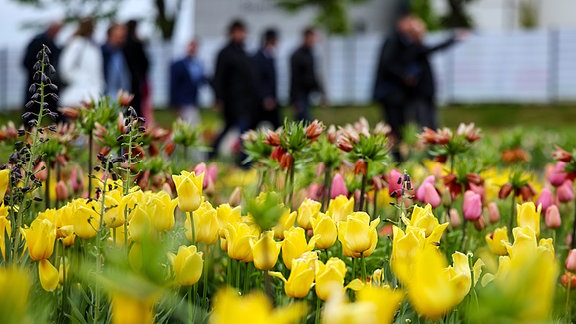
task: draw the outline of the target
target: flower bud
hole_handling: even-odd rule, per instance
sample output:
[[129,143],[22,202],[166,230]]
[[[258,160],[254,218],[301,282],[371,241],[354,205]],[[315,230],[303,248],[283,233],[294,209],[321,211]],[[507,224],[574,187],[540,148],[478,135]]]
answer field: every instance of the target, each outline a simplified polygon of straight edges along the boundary
[[498,207],[496,203],[494,202],[492,202],[488,204],[488,217],[491,224],[493,224],[497,223],[500,219],[500,215]]
[[240,205],[242,201],[242,191],[241,187],[236,187],[231,195],[229,199],[229,204],[234,207]]
[[543,189],[542,190],[536,202],[536,205],[541,205],[544,212],[553,204],[553,196],[552,191],[548,188],[547,187]]
[[572,182],[568,180],[566,180],[558,187],[557,192],[557,197],[559,201],[564,203],[569,202],[574,200],[574,194]]
[[505,199],[509,196],[513,189],[513,188],[512,184],[508,183],[507,183],[503,185],[499,191],[498,196],[499,199]]
[[48,172],[46,163],[44,161],[40,161],[36,166],[34,169],[34,172],[37,179],[41,181],[45,181],[48,175]]
[[463,212],[464,216],[467,220],[474,221],[478,220],[482,215],[482,204],[480,195],[469,190],[465,192],[464,196],[463,207]]
[[356,162],[354,166],[354,173],[357,174],[366,175],[367,167],[367,166],[366,162],[362,159],[361,159],[357,161]]
[[550,228],[555,229],[560,227],[562,223],[560,214],[557,206],[556,205],[552,205],[546,210],[545,215],[545,223],[548,228]]
[[478,219],[472,221],[476,230],[479,231],[481,231],[486,227],[485,222],[483,217],[479,217]]
[[563,162],[569,162],[574,159],[573,158],[572,154],[557,146],[556,145],[556,149],[552,154],[552,156],[555,160]]
[[424,189],[424,202],[431,205],[433,208],[437,208],[441,203],[441,199],[439,194],[435,187],[431,184],[430,183],[426,183],[423,185]]
[[449,215],[450,225],[454,228],[456,228],[460,226],[461,225],[461,221],[460,216],[457,209],[453,208],[451,210],[450,208]]
[[572,272],[576,272],[576,249],[571,249],[568,254],[567,259],[566,257],[565,267],[568,271]]
[[568,272],[561,276],[561,282],[564,287],[570,287],[571,290],[576,289],[576,274],[575,274]]
[[269,145],[274,146],[279,146],[280,144],[280,139],[279,135],[275,132],[269,129],[267,129],[266,132],[266,138],[264,142]]
[[66,184],[63,180],[61,180],[57,182],[55,188],[56,196],[56,200],[59,201],[64,201],[69,198],[69,193],[68,188]]
[[526,202],[531,201],[534,196],[536,195],[536,191],[535,190],[530,184],[526,184],[520,188],[519,192],[522,197],[523,201]]
[[331,193],[330,192],[331,199],[333,199],[341,195],[348,196],[348,190],[346,186],[345,182],[341,174],[340,173],[336,173],[333,178],[332,182]]
[[293,163],[293,158],[291,154],[289,153],[284,153],[281,158],[280,161],[280,167],[283,169],[287,169],[291,167]]
[[553,186],[557,187],[564,183],[566,179],[567,175],[564,171],[566,164],[565,162],[558,162],[554,167],[551,173],[549,174],[548,179]]

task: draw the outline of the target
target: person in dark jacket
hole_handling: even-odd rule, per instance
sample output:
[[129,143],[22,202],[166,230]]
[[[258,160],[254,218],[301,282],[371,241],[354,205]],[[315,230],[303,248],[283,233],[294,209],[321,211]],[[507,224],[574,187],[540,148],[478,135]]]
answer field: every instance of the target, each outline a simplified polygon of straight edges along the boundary
[[194,126],[200,124],[200,115],[198,109],[198,100],[199,90],[201,86],[208,83],[208,79],[206,76],[204,67],[200,61],[196,57],[198,45],[197,40],[191,40],[187,47],[187,52],[185,57],[175,61],[171,64],[170,71],[170,100],[171,106],[177,109],[181,119]]
[[135,20],[129,20],[126,24],[127,34],[123,49],[124,54],[130,75],[131,87],[131,92],[134,96],[130,105],[135,109],[139,116],[144,116],[148,119],[152,117],[150,112],[145,113],[145,111],[152,109],[144,109],[145,103],[148,102],[149,90],[147,77],[149,70],[150,63],[145,48],[145,44],[137,35],[138,22]]
[[454,33],[445,40],[435,45],[428,45],[423,42],[426,34],[426,27],[423,21],[419,17],[412,16],[408,34],[411,41],[406,56],[409,61],[407,68],[407,72],[413,78],[414,82],[408,86],[407,92],[410,99],[409,100],[410,109],[414,112],[416,122],[420,128],[427,127],[435,130],[439,127],[437,115],[436,100],[436,88],[433,70],[429,60],[430,56],[437,51],[443,50],[448,48],[457,42],[466,33]]
[[105,89],[104,94],[112,98],[116,98],[120,89],[132,93],[130,73],[127,60],[123,51],[123,47],[125,43],[127,30],[125,25],[114,23],[108,28],[106,41],[101,48],[103,61],[103,72],[105,84]]
[[409,100],[408,95],[408,88],[416,84],[416,80],[407,68],[410,62],[408,55],[412,41],[409,34],[411,23],[409,15],[404,15],[397,22],[395,30],[385,41],[380,51],[373,92],[373,100],[381,105],[383,110],[384,120],[390,125],[391,129],[392,153],[396,161],[401,162],[402,158],[399,150],[398,145],[402,139],[402,135],[406,120],[406,114],[407,104]]
[[244,49],[244,44],[246,36],[246,26],[241,20],[235,20],[230,25],[228,29],[229,42],[221,49],[217,56],[213,83],[217,108],[221,109],[225,126],[212,145],[211,159],[216,156],[220,145],[225,136],[231,129],[238,128],[241,134],[249,130],[253,123],[257,98],[257,89],[253,75],[252,64],[250,57]]
[[[31,85],[35,82],[33,77],[36,70],[34,66],[38,60],[36,56],[45,44],[50,52],[48,56],[50,62],[58,72],[58,64],[61,48],[56,44],[55,40],[63,25],[61,22],[54,22],[48,25],[46,30],[41,33],[34,36],[27,46],[23,58],[22,64],[26,71],[27,75],[27,79],[24,102],[24,107],[30,99],[32,94],[28,90]],[[56,97],[48,96],[46,99],[50,109],[55,112],[57,111],[58,101]],[[39,104],[35,104],[25,109],[25,112],[31,112],[35,114],[39,113]],[[48,75],[51,79],[52,83],[59,87],[62,85],[57,74],[50,75]],[[46,91],[58,95],[59,91],[47,88]],[[37,115],[30,115],[30,117],[25,120],[25,123],[32,119],[36,119]]]
[[275,129],[281,126],[279,113],[280,108],[277,95],[277,80],[276,57],[276,53],[278,38],[278,32],[274,29],[269,29],[264,32],[262,39],[262,47],[253,55],[253,61],[256,81],[258,88],[258,109],[254,123],[254,127],[263,122],[267,122]]
[[295,110],[296,116],[296,120],[307,121],[311,120],[310,108],[311,104],[310,95],[316,92],[321,94],[322,98],[322,102],[325,102],[325,96],[324,89],[316,73],[315,59],[313,52],[313,48],[317,40],[317,35],[315,29],[309,27],[304,30],[302,35],[303,39],[302,45],[294,51],[290,58],[290,101]]

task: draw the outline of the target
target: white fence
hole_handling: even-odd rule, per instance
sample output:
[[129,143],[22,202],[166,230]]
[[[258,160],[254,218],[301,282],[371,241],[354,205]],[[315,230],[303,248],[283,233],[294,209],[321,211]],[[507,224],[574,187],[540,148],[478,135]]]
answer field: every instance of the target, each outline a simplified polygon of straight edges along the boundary
[[[537,30],[502,33],[496,32],[469,35],[467,39],[448,50],[435,54],[433,60],[438,88],[438,97],[441,102],[458,102],[473,103],[496,102],[543,103],[559,101],[576,101],[576,30],[551,31]],[[332,104],[363,104],[370,100],[375,64],[383,38],[378,35],[357,35],[353,37],[324,39],[317,50],[328,95]],[[20,65],[23,48],[0,48],[0,109],[18,109],[22,104],[25,89],[24,73]],[[167,106],[167,81],[168,63],[179,51],[155,42],[148,48],[153,64],[150,78],[153,88],[154,103],[158,106]],[[278,51],[279,89],[282,98],[286,97],[288,90],[288,55],[298,44],[298,38],[285,36],[281,40],[281,45]],[[200,55],[211,74],[215,55],[219,47],[223,45],[225,39],[201,39]],[[206,105],[212,101],[209,88],[202,91],[202,100]],[[429,44],[441,40],[443,36],[438,34],[429,37]],[[173,46],[178,49],[184,46]],[[255,46],[247,46],[252,50]]]

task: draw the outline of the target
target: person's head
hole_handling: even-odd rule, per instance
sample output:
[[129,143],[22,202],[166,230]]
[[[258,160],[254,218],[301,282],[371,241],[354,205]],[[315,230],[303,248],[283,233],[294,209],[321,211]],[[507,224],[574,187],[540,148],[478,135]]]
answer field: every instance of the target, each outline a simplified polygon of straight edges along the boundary
[[137,35],[138,21],[134,19],[133,19],[126,21],[126,29],[127,37],[132,38],[137,38]]
[[278,34],[277,30],[273,28],[269,28],[263,33],[262,40],[263,47],[270,47],[274,48],[277,46],[278,38]]
[[112,23],[114,24],[111,24],[107,31],[107,43],[113,46],[120,46],[125,43],[127,30],[125,25],[116,23]]
[[230,23],[230,24],[228,28],[228,35],[230,40],[236,43],[242,43],[245,41],[246,37],[246,26],[244,22],[240,20],[235,20]]
[[410,19],[409,27],[407,33],[408,37],[414,42],[418,43],[422,42],[426,34],[427,30],[426,26],[423,20],[418,17],[414,16]]
[[195,57],[197,53],[198,47],[198,42],[196,39],[192,39],[188,44],[186,49],[186,53],[188,57]]
[[313,27],[308,27],[304,29],[302,33],[303,45],[307,47],[312,47],[316,44],[317,40],[317,32],[315,28]]
[[87,38],[91,38],[93,34],[95,25],[93,18],[89,17],[88,17],[81,19],[78,24],[77,28],[74,34],[76,36]]
[[63,23],[60,21],[54,21],[49,24],[46,30],[46,35],[47,33],[48,37],[53,39],[56,38],[56,37],[62,28],[63,27]]
[[410,13],[406,13],[402,15],[401,15],[396,22],[396,27],[397,31],[405,35],[407,35],[411,32],[413,21],[414,16]]

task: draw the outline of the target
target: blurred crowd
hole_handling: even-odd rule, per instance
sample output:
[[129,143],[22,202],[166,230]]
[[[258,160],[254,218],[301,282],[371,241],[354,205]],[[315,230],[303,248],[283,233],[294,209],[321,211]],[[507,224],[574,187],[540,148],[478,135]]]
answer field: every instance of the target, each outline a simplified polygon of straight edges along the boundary
[[[283,118],[277,92],[278,79],[277,66],[277,51],[280,35],[276,28],[269,28],[262,34],[259,48],[251,54],[244,48],[248,32],[245,22],[235,19],[227,26],[227,42],[217,53],[213,75],[208,75],[205,67],[197,55],[200,42],[193,38],[187,45],[185,55],[171,62],[169,69],[170,105],[184,121],[193,125],[202,124],[199,109],[199,92],[202,87],[210,87],[214,94],[216,108],[221,114],[224,126],[212,144],[211,158],[215,158],[222,141],[231,130],[238,130],[241,134],[248,130],[264,125],[271,128],[278,128]],[[148,76],[150,64],[143,41],[137,35],[137,20],[110,24],[105,43],[97,44],[93,39],[95,21],[89,17],[79,21],[75,32],[61,49],[54,41],[62,27],[62,23],[53,23],[43,32],[34,37],[27,47],[23,63],[28,73],[28,86],[34,83],[36,55],[44,44],[50,49],[50,60],[57,70],[49,77],[60,89],[52,89],[58,96],[51,97],[50,107],[77,107],[105,95],[114,98],[121,92],[133,94],[132,105],[138,115],[146,118],[149,123],[154,121]],[[426,26],[420,18],[406,12],[398,18],[394,32],[384,39],[374,79],[373,100],[381,105],[384,119],[391,127],[393,143],[401,141],[403,128],[407,121],[415,121],[421,127],[437,128],[438,124],[436,115],[434,75],[429,60],[430,55],[455,43],[463,34],[455,34],[439,44],[431,46],[425,44]],[[327,97],[317,70],[318,64],[314,51],[319,33],[311,26],[302,31],[300,44],[291,54],[289,60],[289,103],[294,119],[306,122],[311,120],[311,105],[316,104],[327,105]],[[33,114],[38,112],[38,105],[27,107]],[[400,162],[401,157],[395,145],[394,157]]]

